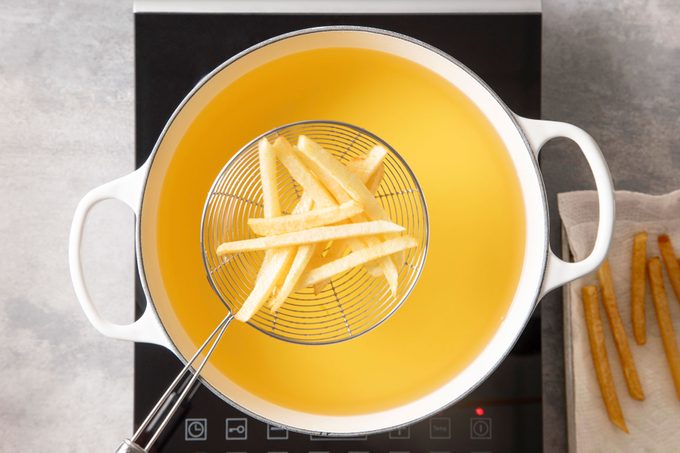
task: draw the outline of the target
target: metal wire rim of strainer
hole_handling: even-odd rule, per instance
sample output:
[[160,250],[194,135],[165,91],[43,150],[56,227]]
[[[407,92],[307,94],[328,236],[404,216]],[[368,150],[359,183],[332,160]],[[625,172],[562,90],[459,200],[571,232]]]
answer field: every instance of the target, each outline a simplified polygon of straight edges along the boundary
[[[362,265],[335,277],[318,296],[308,287],[293,294],[275,314],[263,306],[248,323],[262,332],[282,340],[302,344],[330,344],[357,337],[373,329],[390,317],[411,293],[423,269],[429,243],[429,218],[423,193],[415,175],[402,157],[387,143],[363,128],[337,121],[300,121],[276,128],[257,137],[240,149],[224,166],[212,185],[205,202],[201,226],[201,247],[209,283],[230,312],[236,313],[251,291],[263,258],[264,252],[241,253],[220,257],[215,253],[219,243],[256,237],[247,226],[247,218],[263,216],[257,143],[265,136],[271,141],[281,135],[294,144],[299,135],[305,135],[321,145],[343,162],[364,155],[376,145],[382,145],[388,152],[384,160],[384,177],[375,195],[392,221],[405,227],[406,233],[417,240],[418,246],[405,251],[399,271],[399,288],[397,296],[393,297],[384,278],[371,276]],[[301,188],[278,162],[278,186],[282,211],[289,214],[303,193]]]

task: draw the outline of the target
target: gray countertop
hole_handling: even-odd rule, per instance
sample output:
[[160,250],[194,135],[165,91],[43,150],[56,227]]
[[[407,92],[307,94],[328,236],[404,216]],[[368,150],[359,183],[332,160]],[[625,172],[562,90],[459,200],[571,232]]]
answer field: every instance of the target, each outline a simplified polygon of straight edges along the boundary
[[[73,295],[68,271],[66,242],[75,204],[88,189],[133,170],[133,28],[130,2],[99,2],[80,0],[57,2],[6,0],[0,13],[0,197],[0,288],[0,451],[112,451],[120,440],[129,434],[132,406],[132,346],[103,338],[86,322]],[[575,123],[589,131],[600,144],[610,165],[617,188],[661,193],[680,187],[680,30],[680,4],[671,0],[637,1],[544,0],[543,117]],[[92,291],[105,315],[120,322],[131,319],[133,287],[132,215],[114,202],[95,209],[85,242],[87,268],[96,273]],[[565,450],[561,297],[553,292],[542,302],[546,452]],[[591,187],[591,178],[574,145],[557,139],[544,154],[542,166],[553,207],[552,231],[560,231],[554,211],[556,192]]]

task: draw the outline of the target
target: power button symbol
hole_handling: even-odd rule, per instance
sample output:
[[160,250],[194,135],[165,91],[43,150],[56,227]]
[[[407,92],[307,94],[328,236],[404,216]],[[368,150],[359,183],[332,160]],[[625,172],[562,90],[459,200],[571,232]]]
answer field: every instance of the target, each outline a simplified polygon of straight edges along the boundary
[[491,418],[470,418],[470,438],[474,440],[490,440],[492,437],[492,422]]
[[205,441],[207,438],[207,419],[203,418],[186,418],[185,421],[185,441]]

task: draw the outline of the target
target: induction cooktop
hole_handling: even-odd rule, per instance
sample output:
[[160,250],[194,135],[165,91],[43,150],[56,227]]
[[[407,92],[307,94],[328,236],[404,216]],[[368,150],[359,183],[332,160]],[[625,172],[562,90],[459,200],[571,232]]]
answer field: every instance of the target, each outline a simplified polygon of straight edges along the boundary
[[[204,75],[235,54],[265,39],[298,29],[326,25],[360,25],[387,29],[415,37],[445,51],[480,75],[514,112],[527,117],[540,117],[541,18],[539,1],[430,1],[408,2],[366,1],[327,2],[239,1],[164,2],[148,0],[135,2],[136,140],[136,162],[138,166],[146,160],[165,123],[179,102]],[[540,315],[536,312],[511,353],[491,376],[463,400],[427,419],[394,431],[366,436],[335,438],[313,436],[291,432],[253,419],[227,404],[201,385],[197,386],[155,448],[158,452],[219,453],[313,452],[318,453],[517,452],[528,453],[542,451],[542,425]],[[182,364],[169,352],[154,345],[135,344],[134,425],[138,426],[179,370]],[[137,278],[136,298],[138,316],[145,302],[142,289]]]

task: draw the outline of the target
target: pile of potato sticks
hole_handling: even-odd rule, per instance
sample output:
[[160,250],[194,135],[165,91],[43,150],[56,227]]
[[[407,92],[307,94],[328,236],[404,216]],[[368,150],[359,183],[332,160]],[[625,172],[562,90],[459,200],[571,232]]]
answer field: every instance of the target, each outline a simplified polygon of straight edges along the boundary
[[[646,344],[645,293],[648,279],[657,320],[660,329],[662,341],[677,396],[680,401],[680,354],[670,314],[668,298],[664,286],[661,259],[657,256],[647,259],[647,247],[648,233],[640,232],[634,236],[631,266],[631,315],[634,337],[638,345]],[[605,345],[603,325],[600,315],[598,289],[594,284],[582,287],[582,296],[590,346],[596,374],[600,389],[609,418],[615,426],[628,434],[628,430],[618,398]],[[632,398],[642,401],[645,397],[617,304],[609,263],[605,261],[597,273],[604,306],[623,371],[628,392]],[[676,298],[680,304],[680,263],[674,253],[672,242],[668,235],[662,234],[657,239],[664,266]]]
[[[314,288],[316,294],[320,293],[333,277],[363,264],[372,276],[385,276],[393,298],[397,295],[399,270],[403,264],[402,252],[417,245],[417,240],[404,234],[405,228],[390,221],[389,216],[374,196],[383,177],[386,151],[382,146],[373,147],[366,155],[344,164],[317,143],[302,134],[294,146],[283,137],[276,138],[272,144],[266,137],[258,142],[259,164],[263,198],[263,218],[249,218],[248,223],[257,238],[222,243],[217,248],[218,256],[262,250],[266,253],[251,292],[234,317],[245,323],[265,304],[275,313],[293,292],[306,287]],[[277,159],[304,192],[290,215],[282,215],[277,185]]]

